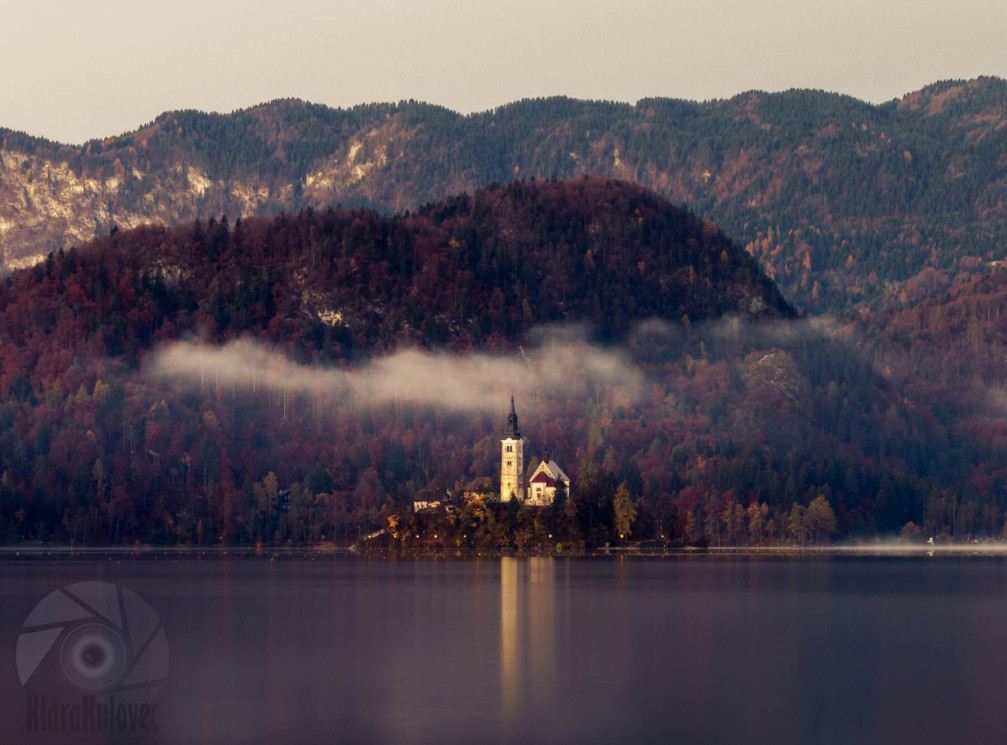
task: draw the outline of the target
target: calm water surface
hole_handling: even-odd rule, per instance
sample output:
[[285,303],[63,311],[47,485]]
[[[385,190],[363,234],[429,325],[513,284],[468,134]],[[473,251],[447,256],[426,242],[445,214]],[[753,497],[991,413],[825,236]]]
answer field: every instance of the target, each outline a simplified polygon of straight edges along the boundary
[[[922,743],[1007,741],[1007,559],[881,559],[877,558],[725,559],[705,556],[685,559],[512,559],[471,561],[354,559],[120,560],[0,560],[0,742],[311,743]],[[133,590],[160,616],[170,644],[170,673],[159,700],[159,734],[61,737],[26,732],[26,702],[14,660],[18,636],[33,607],[51,591],[72,583],[98,580]]]

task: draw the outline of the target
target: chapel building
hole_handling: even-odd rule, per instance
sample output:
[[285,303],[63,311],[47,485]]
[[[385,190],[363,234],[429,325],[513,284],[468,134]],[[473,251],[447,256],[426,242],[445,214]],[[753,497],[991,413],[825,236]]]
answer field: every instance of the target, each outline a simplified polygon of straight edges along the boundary
[[513,500],[533,506],[545,506],[552,505],[555,499],[557,489],[561,484],[569,498],[570,479],[546,450],[542,461],[526,484],[524,473],[524,441],[519,430],[518,421],[513,396],[511,396],[511,407],[502,441],[500,496],[502,502]]

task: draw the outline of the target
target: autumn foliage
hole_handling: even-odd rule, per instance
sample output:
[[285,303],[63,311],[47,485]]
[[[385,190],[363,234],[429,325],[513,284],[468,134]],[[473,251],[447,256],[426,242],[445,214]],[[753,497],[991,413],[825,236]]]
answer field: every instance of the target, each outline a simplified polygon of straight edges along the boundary
[[[216,219],[172,228],[148,227],[115,233],[11,276],[0,292],[0,538],[79,543],[353,543],[379,530],[401,545],[483,548],[579,548],[631,541],[740,543],[799,542],[899,531],[910,519],[937,533],[988,535],[1003,529],[1000,474],[986,465],[1001,445],[975,446],[968,427],[982,426],[981,419],[949,418],[882,376],[854,343],[795,315],[750,257],[708,224],[633,185],[584,179],[567,182],[524,182],[486,189],[389,219],[369,211],[336,209],[238,221]],[[207,377],[196,386],[149,376],[145,366],[160,346],[184,338],[215,346],[239,338],[261,342],[299,364],[354,370],[397,349],[420,349],[461,359],[472,351],[520,356],[540,325],[583,323],[594,341],[617,349],[639,370],[644,383],[635,392],[570,380],[583,395],[560,397],[537,391],[522,416],[533,450],[548,444],[574,480],[569,499],[550,510],[514,509],[477,498],[498,475],[501,414],[490,406],[473,414],[427,405],[328,400],[270,390],[247,391]],[[419,516],[410,510],[414,497],[439,498],[451,491],[457,509]],[[974,520],[947,519],[952,499],[973,504]]]

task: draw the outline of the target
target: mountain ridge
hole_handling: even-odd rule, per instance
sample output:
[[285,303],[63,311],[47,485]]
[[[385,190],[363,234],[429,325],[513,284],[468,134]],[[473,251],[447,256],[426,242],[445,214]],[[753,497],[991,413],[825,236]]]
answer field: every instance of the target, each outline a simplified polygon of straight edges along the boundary
[[467,116],[422,103],[368,104],[340,110],[287,98],[226,114],[169,111],[133,132],[72,148],[8,131],[0,132],[0,238],[6,267],[17,267],[111,229],[153,222],[168,224],[214,215],[251,216],[339,204],[399,212],[488,184],[520,178],[561,178],[590,175],[636,181],[720,224],[752,253],[795,303],[815,311],[841,311],[858,304],[898,303],[907,285],[927,271],[938,288],[982,272],[1007,251],[1007,84],[997,78],[942,82],[880,105],[819,91],[753,92],[705,103],[652,98],[632,104],[582,101],[564,97],[525,100]]

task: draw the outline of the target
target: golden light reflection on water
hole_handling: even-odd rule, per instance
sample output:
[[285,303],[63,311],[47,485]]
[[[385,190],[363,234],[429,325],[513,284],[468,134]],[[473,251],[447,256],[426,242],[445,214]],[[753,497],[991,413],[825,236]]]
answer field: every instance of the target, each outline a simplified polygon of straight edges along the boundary
[[501,659],[500,663],[501,677],[501,712],[505,721],[512,721],[518,705],[519,681],[518,638],[518,582],[519,560],[507,557],[501,559]]
[[531,692],[538,701],[547,698],[555,682],[555,643],[554,581],[555,563],[552,558],[529,558],[528,563],[530,581],[527,587],[527,621],[529,628],[530,646],[530,666],[529,673]]
[[510,557],[501,559],[501,639],[500,648],[501,714],[505,722],[514,723],[518,712],[528,698],[541,699],[548,697],[555,684],[555,658],[556,630],[554,600],[554,582],[556,563],[550,558],[515,559]]

